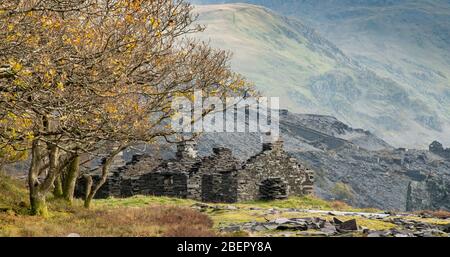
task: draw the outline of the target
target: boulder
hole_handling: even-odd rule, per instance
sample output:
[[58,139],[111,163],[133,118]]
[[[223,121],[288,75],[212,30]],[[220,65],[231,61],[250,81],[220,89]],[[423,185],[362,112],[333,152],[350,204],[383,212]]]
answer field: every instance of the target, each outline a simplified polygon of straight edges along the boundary
[[342,223],[337,226],[338,228],[338,230],[345,231],[357,231],[358,229],[358,227],[356,219],[351,219],[353,220],[349,220]]

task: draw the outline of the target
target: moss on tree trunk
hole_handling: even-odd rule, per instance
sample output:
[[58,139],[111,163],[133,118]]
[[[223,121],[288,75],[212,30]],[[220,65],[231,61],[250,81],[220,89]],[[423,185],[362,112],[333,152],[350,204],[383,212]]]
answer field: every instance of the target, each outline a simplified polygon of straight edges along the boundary
[[84,203],[84,207],[88,209],[90,209],[91,205],[92,199],[93,198],[89,197],[85,199]]
[[63,194],[64,199],[71,203],[73,202],[75,187],[77,178],[79,174],[80,156],[76,155],[71,162],[67,169],[67,173],[66,173],[64,185]]
[[48,210],[46,202],[45,195],[37,194],[30,194],[30,199],[31,209],[30,213],[31,215],[35,215],[47,217],[49,213],[48,214]]
[[92,177],[88,175],[86,175],[85,178],[86,183],[85,186],[85,196],[84,207],[89,209],[90,207],[92,198],[90,198],[93,182]]
[[58,174],[58,148],[53,144],[47,144],[49,164],[47,170],[47,174],[44,180],[39,180],[40,172],[45,166],[42,166],[42,161],[43,157],[42,152],[43,147],[41,147],[39,140],[34,140],[32,144],[32,155],[30,167],[28,176],[29,196],[31,208],[31,214],[33,215],[48,216],[48,210],[46,202],[46,196],[51,190],[54,184]]
[[61,176],[58,176],[55,180],[54,185],[53,194],[55,198],[61,198],[63,195],[63,190]]

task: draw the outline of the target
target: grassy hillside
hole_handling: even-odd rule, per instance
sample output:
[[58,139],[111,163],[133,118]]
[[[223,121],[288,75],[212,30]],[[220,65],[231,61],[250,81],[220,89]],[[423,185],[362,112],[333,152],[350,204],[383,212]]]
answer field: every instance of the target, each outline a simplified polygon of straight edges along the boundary
[[[211,42],[215,46],[234,52],[233,68],[247,76],[268,96],[281,96],[283,106],[297,112],[331,114],[353,126],[369,129],[393,145],[412,147],[425,147],[435,139],[450,143],[444,133],[450,128],[450,106],[445,104],[450,98],[449,78],[448,71],[450,67],[448,47],[442,43],[446,41],[445,24],[439,21],[444,20],[446,11],[441,11],[434,24],[422,25],[412,17],[414,7],[425,14],[425,21],[432,21],[437,6],[409,6],[402,10],[398,7],[370,6],[345,8],[345,4],[339,5],[339,1],[327,1],[322,5],[303,1],[303,5],[297,1],[246,1],[258,4],[262,4],[295,17],[296,19],[285,18],[263,8],[247,4],[199,5],[196,11],[200,13],[200,23],[206,24],[207,29],[200,37]],[[318,34],[311,28],[317,28]],[[308,15],[306,10],[312,10]],[[305,21],[307,25],[297,20]],[[428,40],[432,35],[433,41]]]

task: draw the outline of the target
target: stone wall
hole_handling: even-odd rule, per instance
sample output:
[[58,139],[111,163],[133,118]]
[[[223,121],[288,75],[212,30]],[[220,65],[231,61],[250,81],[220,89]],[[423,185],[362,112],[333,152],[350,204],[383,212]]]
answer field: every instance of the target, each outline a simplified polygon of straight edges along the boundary
[[141,175],[137,181],[136,179],[137,187],[139,190],[138,194],[146,195],[165,196],[181,198],[187,198],[188,194],[187,187],[188,174],[183,172],[153,172]]
[[[121,183],[122,179],[119,173],[114,172],[109,175],[106,181],[102,187],[98,190],[95,196],[95,199],[104,199],[110,197],[122,197],[121,190]],[[84,198],[86,189],[85,185],[86,181],[85,181],[84,177],[80,177],[77,182],[74,194],[75,198]],[[95,186],[100,180],[102,175],[96,174],[92,174],[91,176],[94,184],[92,185]]]
[[197,188],[201,198],[195,197],[193,199],[209,202],[237,202],[237,171],[241,169],[241,164],[239,160],[233,156],[231,149],[221,147],[213,148],[213,155],[203,158],[194,179],[190,183],[199,185]]
[[237,171],[224,173],[206,174],[202,175],[202,196],[201,200],[204,202],[217,202],[232,203],[237,202]]
[[259,189],[259,194],[258,198],[262,200],[276,200],[285,199],[288,197],[289,193],[289,188],[287,182],[282,178],[268,178],[263,180],[259,185],[258,183]]
[[[297,195],[310,194],[313,189],[313,173],[297,163],[298,162],[284,151],[282,141],[263,144],[263,151],[243,164],[238,159],[234,157],[230,149],[220,147],[214,148],[211,156],[201,158],[197,156],[192,144],[179,145],[176,158],[164,161],[147,156],[134,156],[131,161],[124,166],[114,170],[97,194],[95,198],[120,197],[129,197],[135,195],[147,195],[166,196],[193,199],[206,202],[234,202],[248,200],[267,199],[282,199],[290,195]],[[77,188],[77,197],[84,197],[84,181],[79,181]],[[96,183],[100,176],[96,175],[92,177]]]
[[197,171],[200,164],[200,159],[196,154],[191,145],[182,144],[184,145],[179,145],[175,160],[174,158],[163,162],[153,170],[145,173],[136,178],[134,178],[131,183],[135,185],[133,190],[134,194],[152,195],[161,196],[166,196],[184,198],[192,198],[192,190],[193,190],[191,181]]
[[289,193],[289,195],[294,195],[298,196],[312,193],[313,177],[312,172],[302,166],[293,158],[289,154],[283,150],[283,145],[281,141],[273,143],[265,143],[263,146],[263,151],[259,154],[249,159],[244,165],[242,169],[238,174],[237,184],[238,182],[238,201],[244,201],[260,199],[260,187],[262,182],[267,179],[274,178],[282,178],[286,184],[286,189]]
[[[129,197],[135,195],[147,195],[166,196],[183,198],[187,198],[189,194],[188,190],[189,178],[197,170],[200,163],[200,158],[196,156],[195,152],[193,149],[194,145],[190,143],[179,144],[177,155],[175,159],[164,160],[150,156],[138,155],[133,156],[131,161],[125,165],[119,168],[115,168],[105,183],[99,190],[95,198],[99,199],[111,197]],[[83,178],[79,178],[76,189],[76,197],[84,197],[85,193],[85,183]],[[91,176],[96,184],[100,180],[100,175],[96,174]]]
[[128,162],[125,166],[121,167],[121,173],[123,176],[132,177],[136,177],[146,173],[154,171],[154,170],[164,162],[164,160],[160,158],[156,158],[152,156],[148,155],[133,155],[130,162]]

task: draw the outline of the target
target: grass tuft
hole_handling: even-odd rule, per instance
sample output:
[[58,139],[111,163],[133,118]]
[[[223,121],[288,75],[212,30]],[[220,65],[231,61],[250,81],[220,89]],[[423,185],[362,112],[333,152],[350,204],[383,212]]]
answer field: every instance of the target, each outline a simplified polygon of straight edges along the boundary
[[0,214],[0,236],[66,236],[72,233],[78,234],[81,236],[94,236],[98,237],[115,236],[138,237],[161,236],[185,236],[189,237],[210,236],[214,236],[213,225],[213,221],[206,215],[198,212],[192,209],[186,208],[162,206],[152,206],[140,208],[131,207],[107,209],[85,210],[81,209],[74,213],[60,212],[53,212],[52,216],[47,218],[19,215]]
[[257,201],[247,202],[242,204],[238,204],[239,206],[248,207],[272,208],[301,209],[328,210],[344,211],[363,212],[379,212],[381,211],[373,208],[363,209],[355,208],[341,201],[328,201],[324,200],[312,195],[297,197],[291,197],[285,200],[265,201]]
[[443,210],[433,211],[427,210],[425,211],[421,211],[416,213],[416,214],[424,216],[428,216],[433,218],[442,219],[450,219],[450,212],[448,211]]

